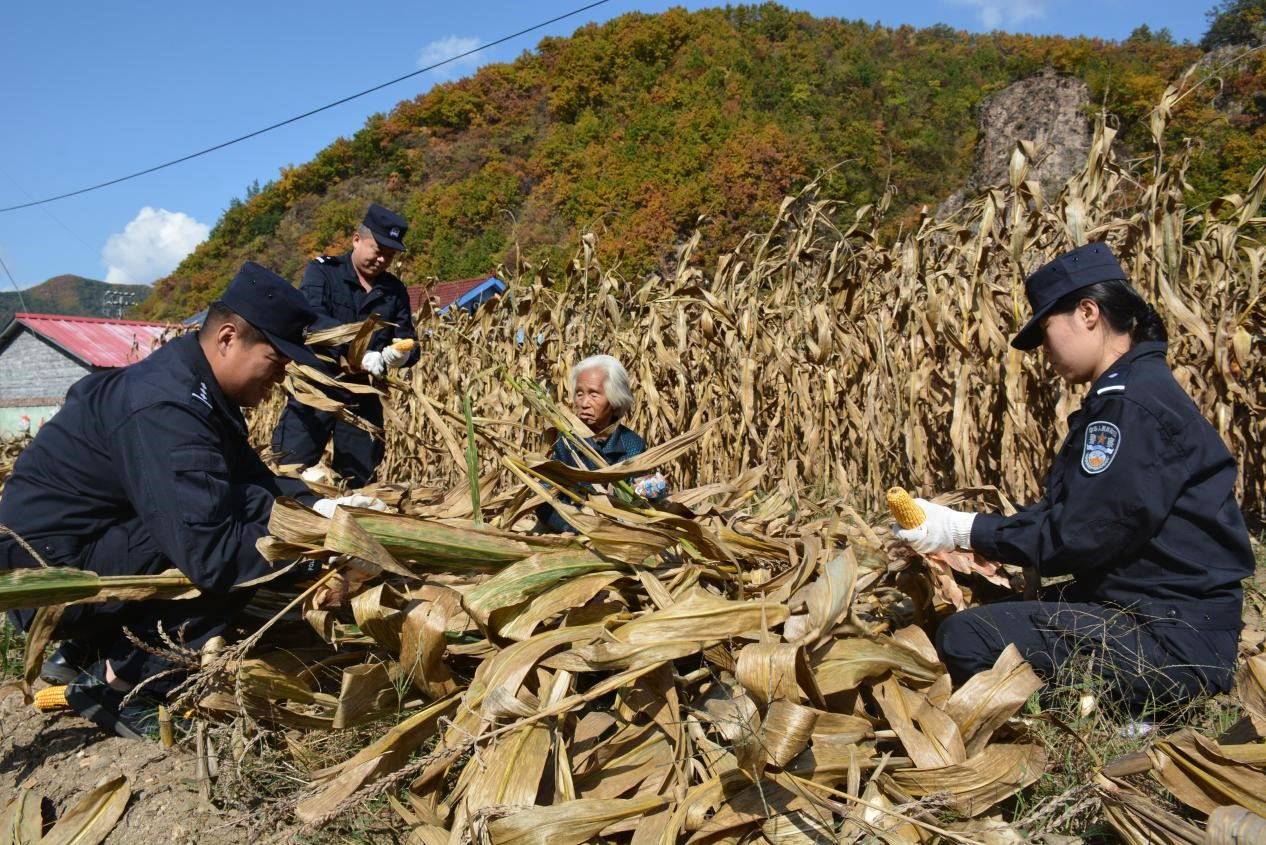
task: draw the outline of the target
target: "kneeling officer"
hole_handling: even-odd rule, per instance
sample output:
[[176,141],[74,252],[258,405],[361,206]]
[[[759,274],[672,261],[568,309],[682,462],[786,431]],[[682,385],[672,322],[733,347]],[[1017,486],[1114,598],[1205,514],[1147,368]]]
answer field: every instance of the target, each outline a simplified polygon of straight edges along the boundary
[[1090,659],[1109,693],[1139,715],[1230,688],[1237,654],[1243,597],[1241,580],[1253,574],[1254,561],[1246,525],[1235,498],[1236,462],[1217,433],[1176,380],[1166,361],[1167,331],[1153,308],[1128,284],[1124,270],[1105,244],[1095,243],[1061,255],[1028,277],[1025,288],[1034,316],[1010,344],[1020,350],[1043,349],[1047,360],[1066,382],[1091,385],[1079,410],[1068,419],[1069,433],[1052,464],[1041,499],[1010,517],[957,511],[924,502],[927,522],[897,534],[924,554],[968,547],[993,560],[1036,568],[1042,577],[1072,576],[1072,580],[1049,587],[1039,601],[1002,602],[950,615],[937,631],[937,648],[956,684],[991,666],[1011,642],[1042,676],[1050,678],[1074,658]]
[[[256,551],[276,497],[291,496],[311,504],[317,499],[300,480],[276,477],[250,447],[241,408],[257,405],[282,380],[288,360],[316,363],[304,343],[304,331],[318,316],[286,280],[253,262],[247,262],[208,313],[200,332],[179,337],[133,366],[88,375],[71,388],[63,408],[46,424],[18,460],[0,501],[0,522],[24,538],[49,565],[77,567],[104,575],[154,574],[175,567],[191,579],[203,595],[191,600],[70,605],[60,620],[55,637],[66,641],[45,666],[45,678],[68,685],[67,700],[78,713],[127,738],[145,733],[155,705],[120,707],[129,688],[172,667],[166,660],[131,644],[122,632],[125,627],[139,640],[162,645],[159,630],[192,650],[225,631],[252,591],[233,588],[271,573],[270,564]],[[0,539],[0,570],[39,565],[15,540]],[[159,694],[181,680],[174,671],[141,690]],[[13,620],[25,630],[34,612],[16,611]]]

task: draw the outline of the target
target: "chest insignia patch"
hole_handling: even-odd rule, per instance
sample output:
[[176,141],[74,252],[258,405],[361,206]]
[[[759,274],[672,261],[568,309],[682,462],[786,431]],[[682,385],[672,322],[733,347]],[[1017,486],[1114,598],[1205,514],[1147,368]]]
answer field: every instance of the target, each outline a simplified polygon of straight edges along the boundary
[[1109,467],[1120,447],[1121,432],[1115,424],[1104,421],[1093,421],[1086,427],[1081,466],[1090,475],[1102,473]]

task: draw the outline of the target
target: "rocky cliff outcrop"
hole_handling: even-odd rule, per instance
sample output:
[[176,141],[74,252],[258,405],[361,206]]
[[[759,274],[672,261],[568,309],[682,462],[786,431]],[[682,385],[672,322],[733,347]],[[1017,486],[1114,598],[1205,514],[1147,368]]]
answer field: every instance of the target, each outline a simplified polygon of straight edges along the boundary
[[1039,162],[1031,168],[1029,177],[1039,180],[1048,193],[1056,191],[1084,162],[1089,150],[1092,134],[1089,112],[1090,92],[1084,81],[1047,70],[1035,76],[1018,81],[985,100],[979,108],[979,129],[973,171],[967,183],[948,198],[937,211],[942,216],[952,213],[983,188],[1006,182],[1009,160],[1017,140],[1028,140],[1037,143]]

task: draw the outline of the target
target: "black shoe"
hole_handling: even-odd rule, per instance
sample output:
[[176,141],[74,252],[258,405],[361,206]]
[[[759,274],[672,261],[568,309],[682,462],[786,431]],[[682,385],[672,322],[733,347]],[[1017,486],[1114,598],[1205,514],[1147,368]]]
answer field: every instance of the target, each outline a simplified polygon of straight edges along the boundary
[[102,729],[128,739],[143,739],[156,737],[158,732],[158,702],[146,695],[144,689],[124,707],[123,702],[128,693],[113,689],[91,672],[82,672],[66,688],[66,700],[77,714],[91,721]]
[[65,640],[44,662],[41,668],[40,678],[52,685],[66,685],[72,683],[76,677],[100,658],[99,651],[78,640]]

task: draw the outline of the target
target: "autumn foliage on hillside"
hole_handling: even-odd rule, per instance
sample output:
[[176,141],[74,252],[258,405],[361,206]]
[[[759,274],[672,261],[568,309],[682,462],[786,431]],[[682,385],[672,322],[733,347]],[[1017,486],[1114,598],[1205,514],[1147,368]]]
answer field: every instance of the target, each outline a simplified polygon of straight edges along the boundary
[[[140,311],[147,316],[180,317],[200,309],[222,289],[242,259],[257,259],[296,280],[309,256],[341,249],[368,200],[400,208],[413,222],[399,270],[408,282],[475,275],[520,260],[563,262],[583,230],[598,229],[603,260],[632,275],[655,269],[699,220],[717,243],[766,224],[781,198],[826,171],[822,189],[859,206],[879,200],[888,184],[895,189],[892,226],[911,220],[922,204],[935,204],[967,180],[977,135],[976,107],[985,97],[1046,67],[1084,79],[1118,127],[1124,151],[1147,148],[1147,115],[1166,85],[1205,54],[1142,28],[1125,42],[1005,34],[974,35],[942,27],[919,30],[813,17],[771,4],[653,15],[635,13],[544,41],[512,63],[490,65],[469,78],[435,87],[329,145],[307,164],[283,170],[277,180],[232,203],[206,241],[167,278]],[[1208,199],[1245,183],[1265,161],[1266,61],[1259,52],[1227,68],[1210,61],[1209,80],[1178,106],[1167,131],[1170,151],[1197,146],[1188,174],[1194,200]]]

